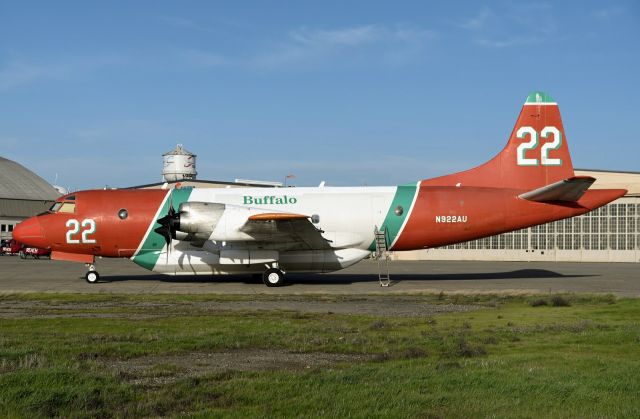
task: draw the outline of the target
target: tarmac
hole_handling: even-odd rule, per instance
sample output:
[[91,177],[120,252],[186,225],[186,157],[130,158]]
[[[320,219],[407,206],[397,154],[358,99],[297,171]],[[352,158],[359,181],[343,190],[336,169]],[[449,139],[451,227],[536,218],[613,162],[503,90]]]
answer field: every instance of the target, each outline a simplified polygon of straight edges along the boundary
[[503,262],[447,261],[390,261],[392,286],[379,287],[377,262],[367,259],[345,270],[327,274],[292,274],[287,276],[287,285],[269,289],[260,279],[249,276],[197,276],[177,277],[154,274],[125,259],[99,259],[95,265],[101,276],[99,284],[87,284],[84,279],[86,269],[83,264],[48,260],[21,259],[16,256],[0,256],[0,294],[38,292],[147,294],[160,293],[201,294],[205,293],[228,294],[316,294],[427,293],[488,293],[517,294],[569,292],[576,293],[609,293],[625,297],[640,297],[640,285],[639,264],[629,263]]

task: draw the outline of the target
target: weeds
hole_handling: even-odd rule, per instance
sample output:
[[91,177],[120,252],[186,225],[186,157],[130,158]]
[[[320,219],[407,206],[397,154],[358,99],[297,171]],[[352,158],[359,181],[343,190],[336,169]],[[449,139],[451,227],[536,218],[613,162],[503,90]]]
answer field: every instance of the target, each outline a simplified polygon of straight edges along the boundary
[[552,297],[551,301],[551,305],[554,307],[567,307],[571,306],[571,304],[569,300],[564,297],[560,295],[556,295]]
[[548,306],[548,304],[547,300],[542,298],[539,298],[534,300],[529,304],[533,307]]
[[4,373],[19,370],[28,370],[42,368],[46,367],[48,365],[47,361],[45,357],[37,353],[31,353],[20,356],[17,360],[3,359],[0,362],[0,373]]
[[474,345],[469,342],[464,338],[461,338],[457,343],[455,355],[459,357],[463,357],[468,358],[486,355],[487,353],[486,349],[480,345]]
[[372,330],[381,330],[389,328],[389,324],[384,320],[377,320],[370,324],[369,329]]

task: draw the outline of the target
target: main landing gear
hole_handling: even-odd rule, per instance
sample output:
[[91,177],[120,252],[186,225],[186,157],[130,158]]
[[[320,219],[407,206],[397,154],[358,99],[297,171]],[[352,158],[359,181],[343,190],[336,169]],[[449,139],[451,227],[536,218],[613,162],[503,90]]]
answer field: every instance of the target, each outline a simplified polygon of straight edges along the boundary
[[273,264],[273,266],[266,269],[262,275],[263,281],[266,286],[271,287],[275,287],[282,286],[285,281],[285,273],[279,268],[277,264]]
[[91,284],[94,284],[98,282],[100,277],[93,264],[88,264],[84,265],[88,268],[88,271],[85,276],[86,281]]

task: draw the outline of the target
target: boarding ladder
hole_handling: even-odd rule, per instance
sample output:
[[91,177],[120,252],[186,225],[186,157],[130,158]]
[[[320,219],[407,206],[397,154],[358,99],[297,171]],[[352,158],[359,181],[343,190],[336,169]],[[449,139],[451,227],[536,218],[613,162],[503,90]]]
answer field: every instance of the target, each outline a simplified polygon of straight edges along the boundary
[[376,248],[375,257],[378,263],[378,268],[379,282],[381,287],[388,287],[391,283],[389,271],[389,256],[387,234],[387,229],[384,228],[380,230],[375,225],[374,231]]

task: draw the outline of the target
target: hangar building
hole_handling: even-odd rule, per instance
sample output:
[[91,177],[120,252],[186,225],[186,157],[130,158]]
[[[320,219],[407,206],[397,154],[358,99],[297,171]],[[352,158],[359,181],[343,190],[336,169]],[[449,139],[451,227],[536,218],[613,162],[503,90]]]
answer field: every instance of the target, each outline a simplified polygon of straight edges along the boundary
[[0,157],[0,236],[2,240],[11,238],[13,229],[16,224],[25,219],[47,210],[60,195],[57,190],[43,179],[23,166],[11,160]]
[[605,206],[585,215],[499,235],[443,247],[406,252],[398,252],[393,255],[394,260],[474,260],[497,261],[561,261],[584,262],[640,262],[640,172],[618,172],[575,169],[576,176],[591,176],[597,179],[591,188],[614,189],[620,188],[629,190],[626,195]]

